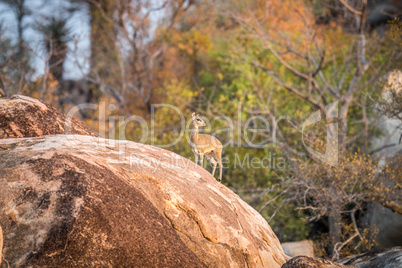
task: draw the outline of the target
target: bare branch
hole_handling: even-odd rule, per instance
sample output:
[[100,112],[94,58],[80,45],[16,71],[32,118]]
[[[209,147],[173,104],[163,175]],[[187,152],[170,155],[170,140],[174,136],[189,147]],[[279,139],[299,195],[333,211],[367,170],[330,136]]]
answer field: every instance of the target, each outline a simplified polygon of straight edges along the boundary
[[360,16],[361,14],[362,16],[362,12],[357,10],[352,7],[344,0],[339,0],[348,10],[355,14]]
[[355,232],[352,236],[350,236],[347,240],[342,243],[339,242],[334,246],[332,260],[340,259],[339,258],[339,251],[345,246],[351,242],[355,237],[359,236],[362,241],[363,239],[358,229],[355,218],[354,214],[355,214],[357,207],[356,207],[352,210],[351,215],[351,217],[353,225]]
[[276,82],[285,88],[314,105],[316,107],[325,113],[325,106],[312,98],[313,97],[304,94],[300,91],[301,89],[292,86],[286,83],[277,75],[272,71],[256,63],[251,62],[250,64],[262,70],[273,78],[275,82]]
[[369,151],[369,155],[372,155],[381,151],[385,149],[399,145],[400,144],[394,143],[390,144],[388,144],[374,150],[370,152]]

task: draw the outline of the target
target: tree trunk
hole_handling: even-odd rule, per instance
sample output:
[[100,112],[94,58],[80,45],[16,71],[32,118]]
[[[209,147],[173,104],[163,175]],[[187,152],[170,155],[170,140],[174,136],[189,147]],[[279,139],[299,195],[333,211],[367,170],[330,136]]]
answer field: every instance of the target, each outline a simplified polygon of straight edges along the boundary
[[329,200],[331,200],[331,204],[329,204],[330,213],[329,220],[329,231],[331,250],[333,251],[337,243],[341,242],[341,215],[340,210],[341,212],[341,206],[339,200],[338,201],[339,196],[338,192],[339,192],[336,186],[332,186],[331,192],[332,198]]
[[341,215],[337,206],[333,204],[330,209],[329,225],[330,241],[332,250],[333,249],[337,243],[341,241]]
[[104,83],[116,87],[117,82],[116,77],[120,77],[119,54],[117,43],[117,38],[114,21],[114,16],[117,9],[117,1],[111,0],[98,0],[94,1],[89,1],[89,6],[91,21],[90,20],[91,28],[91,73],[93,73],[100,77]]

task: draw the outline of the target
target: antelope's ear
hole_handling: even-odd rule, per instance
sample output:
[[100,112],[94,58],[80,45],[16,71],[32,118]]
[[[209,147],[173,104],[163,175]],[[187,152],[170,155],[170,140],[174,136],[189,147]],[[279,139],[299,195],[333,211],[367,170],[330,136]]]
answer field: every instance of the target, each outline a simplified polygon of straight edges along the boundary
[[192,117],[196,116],[195,115],[194,111],[192,114]]

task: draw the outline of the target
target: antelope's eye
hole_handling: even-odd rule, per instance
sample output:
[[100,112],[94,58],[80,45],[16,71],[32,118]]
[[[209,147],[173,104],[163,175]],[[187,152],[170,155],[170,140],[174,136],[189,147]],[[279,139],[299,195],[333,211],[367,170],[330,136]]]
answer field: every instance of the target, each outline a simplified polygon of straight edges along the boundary
[[198,122],[201,122],[201,119],[197,119]]

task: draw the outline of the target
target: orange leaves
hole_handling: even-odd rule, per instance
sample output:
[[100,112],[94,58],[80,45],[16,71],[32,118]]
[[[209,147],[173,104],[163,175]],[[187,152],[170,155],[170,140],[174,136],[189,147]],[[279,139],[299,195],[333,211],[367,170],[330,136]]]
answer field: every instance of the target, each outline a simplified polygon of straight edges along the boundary
[[[267,1],[257,1],[240,12],[237,18],[241,18],[242,24],[245,24],[258,39],[262,39],[269,48],[277,51],[285,59],[295,58],[285,47],[291,47],[306,55],[308,51],[313,50],[322,43],[322,39],[317,34],[318,29],[315,25],[315,20],[311,8],[306,5],[304,0],[269,0]],[[308,52],[314,55],[315,52]]]
[[178,48],[181,52],[191,56],[193,56],[200,52],[206,52],[212,48],[212,44],[211,40],[209,36],[202,33],[202,31],[193,28],[187,32],[177,32],[170,37],[170,42]]

